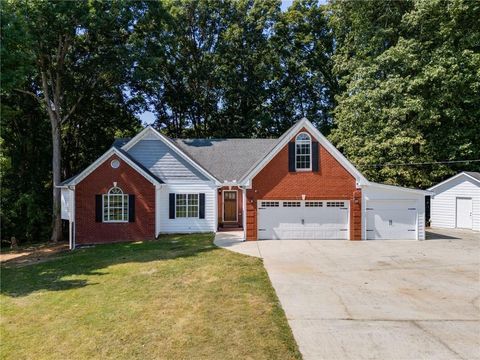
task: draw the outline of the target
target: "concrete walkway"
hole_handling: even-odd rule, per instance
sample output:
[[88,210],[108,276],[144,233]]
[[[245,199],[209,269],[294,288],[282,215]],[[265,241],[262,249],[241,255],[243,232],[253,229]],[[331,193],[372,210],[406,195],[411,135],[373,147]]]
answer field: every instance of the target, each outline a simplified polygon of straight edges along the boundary
[[227,232],[217,232],[215,236],[214,243],[216,246],[235,252],[251,256],[257,257],[261,257],[258,242],[254,241],[244,241],[244,231],[229,231]]
[[480,284],[478,271],[480,266],[480,233],[435,230],[428,241],[302,241],[297,240],[241,242],[243,235],[215,240],[218,245],[244,254],[262,257],[267,271],[285,312],[304,359],[480,359]]

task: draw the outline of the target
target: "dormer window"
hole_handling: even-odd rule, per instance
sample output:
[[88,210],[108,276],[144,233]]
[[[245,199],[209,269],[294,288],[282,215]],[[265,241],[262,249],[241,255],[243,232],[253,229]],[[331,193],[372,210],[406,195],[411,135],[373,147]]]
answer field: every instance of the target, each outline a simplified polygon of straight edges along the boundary
[[308,171],[312,169],[311,155],[311,138],[309,134],[305,133],[301,133],[297,135],[295,142],[295,162],[297,171]]

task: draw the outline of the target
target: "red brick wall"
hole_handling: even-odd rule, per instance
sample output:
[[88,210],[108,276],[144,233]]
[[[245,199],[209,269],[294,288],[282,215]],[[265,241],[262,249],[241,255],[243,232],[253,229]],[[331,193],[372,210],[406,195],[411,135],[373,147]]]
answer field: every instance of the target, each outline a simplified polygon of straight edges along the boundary
[[243,221],[242,217],[243,211],[242,212],[243,206],[243,196],[242,191],[239,187],[235,186],[232,186],[230,190],[228,186],[223,186],[225,187],[221,187],[218,191],[218,222],[219,226],[221,226],[223,222],[223,191],[232,191],[236,190],[237,192],[237,213],[238,221],[237,219],[238,226],[242,227],[243,225]]
[[[78,184],[75,189],[75,201],[76,211],[75,215],[76,225],[76,244],[106,243],[110,242],[133,241],[151,239],[155,238],[155,186],[115,154],[108,159]],[[113,182],[117,182],[117,186],[121,188],[125,194],[135,194],[135,222],[119,223],[107,223],[95,222],[95,194],[105,194],[113,186]],[[114,169],[109,165],[113,159],[120,160],[120,168]]]
[[[247,240],[257,240],[257,200],[266,199],[275,199],[302,200],[302,194],[306,195],[306,200],[345,200],[350,201],[350,239],[361,240],[361,190],[356,190],[356,180],[323,146],[319,145],[319,157],[320,161],[319,172],[288,172],[288,144],[255,176],[252,182],[252,189],[247,190]],[[294,141],[295,137],[290,140]]]

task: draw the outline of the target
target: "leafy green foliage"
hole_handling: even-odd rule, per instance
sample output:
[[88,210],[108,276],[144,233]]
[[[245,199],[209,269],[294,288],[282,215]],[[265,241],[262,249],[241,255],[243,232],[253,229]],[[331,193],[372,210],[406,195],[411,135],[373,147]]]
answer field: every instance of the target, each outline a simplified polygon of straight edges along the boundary
[[323,133],[328,134],[332,126],[333,119],[332,112],[335,102],[334,97],[338,90],[337,82],[332,70],[333,64],[332,58],[334,46],[333,35],[327,23],[325,7],[320,5],[316,0],[295,1],[281,16],[275,27],[275,35],[273,40],[275,52],[278,56],[274,80],[271,87],[271,104],[272,119],[276,125],[275,127],[281,134],[297,120],[307,116]]
[[39,107],[38,103],[28,95],[17,95],[15,96],[3,96],[1,108],[2,117],[1,176],[1,203],[0,210],[3,239],[8,239],[12,236],[16,236],[20,240],[36,241],[48,238],[50,230],[50,218],[51,198],[50,194],[51,182],[49,155],[51,151],[48,119]]
[[174,1],[147,2],[145,14],[138,22],[132,43],[137,59],[132,78],[132,90],[136,98],[144,100],[143,105],[154,110],[157,115],[156,127],[175,137],[234,137],[277,136],[299,119],[307,115],[324,130],[328,132],[332,122],[331,112],[333,107],[336,82],[331,72],[332,64],[333,39],[331,32],[327,29],[325,13],[315,0],[297,0],[284,14],[280,10],[280,0],[258,1],[219,1],[203,0],[186,2]]
[[475,1],[453,1],[353,2],[334,1],[331,5],[331,23],[334,28],[338,47],[335,56],[335,70],[339,77],[342,89],[335,112],[336,128],[331,138],[343,151],[370,179],[401,185],[427,187],[446,176],[461,170],[478,170],[475,164],[420,166],[371,166],[376,164],[429,162],[451,160],[480,159],[480,106],[480,58],[479,49],[480,29],[478,20],[480,16],[480,5]]
[[[121,129],[127,136],[135,133],[140,128],[140,122],[132,113],[124,93],[125,84],[132,62],[127,43],[132,32],[134,22],[141,10],[141,4],[120,1],[104,2],[98,1],[80,2],[60,1],[54,2],[38,0],[24,2],[2,1],[2,42],[1,46],[2,62],[2,101],[6,106],[2,107],[2,137],[5,141],[2,150],[10,166],[2,174],[4,196],[2,205],[2,237],[16,236],[20,240],[45,240],[45,234],[52,230],[50,213],[54,218],[52,239],[58,240],[60,231],[60,193],[53,185],[83,169],[110,146],[116,133]],[[30,113],[43,120],[38,122],[25,120]],[[50,123],[50,129],[42,127],[44,116]],[[62,145],[68,152],[62,165]],[[45,200],[45,195],[49,192],[54,195],[52,201]],[[35,103],[28,102],[23,96],[30,96]],[[35,146],[34,151],[28,146]],[[52,160],[48,161],[49,153]]]

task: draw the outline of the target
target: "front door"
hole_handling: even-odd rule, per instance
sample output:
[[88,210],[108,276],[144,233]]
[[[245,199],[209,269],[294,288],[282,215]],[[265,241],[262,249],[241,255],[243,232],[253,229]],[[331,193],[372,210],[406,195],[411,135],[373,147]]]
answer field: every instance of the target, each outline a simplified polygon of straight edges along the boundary
[[224,204],[224,222],[236,222],[237,220],[237,191],[225,191],[223,192],[224,200],[223,198]]
[[472,229],[472,198],[456,198],[456,227],[461,228]]

